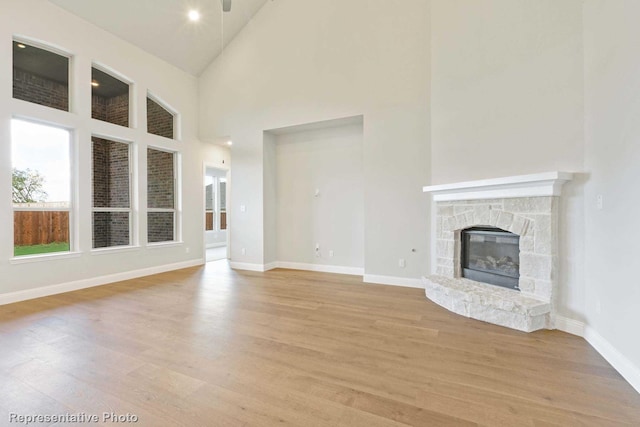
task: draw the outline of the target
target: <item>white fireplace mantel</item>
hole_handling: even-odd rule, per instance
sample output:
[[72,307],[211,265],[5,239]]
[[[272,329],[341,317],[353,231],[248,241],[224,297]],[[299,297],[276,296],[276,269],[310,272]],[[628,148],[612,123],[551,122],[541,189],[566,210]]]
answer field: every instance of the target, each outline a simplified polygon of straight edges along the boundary
[[509,198],[530,197],[560,196],[562,185],[573,178],[573,173],[555,171],[542,173],[472,181],[422,187],[424,193],[432,193],[434,201],[450,201]]

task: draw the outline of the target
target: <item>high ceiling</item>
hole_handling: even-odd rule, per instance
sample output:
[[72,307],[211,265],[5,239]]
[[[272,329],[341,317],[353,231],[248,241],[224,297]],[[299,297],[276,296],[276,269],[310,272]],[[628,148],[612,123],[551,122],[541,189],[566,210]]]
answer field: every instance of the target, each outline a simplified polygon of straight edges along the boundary
[[[221,52],[223,31],[225,45],[229,43],[254,15],[268,0],[232,0],[232,11],[222,14],[222,0],[109,0],[105,1],[91,0],[49,0],[74,14],[196,76],[200,74]],[[190,22],[187,16],[189,9],[199,10],[202,18],[197,22]]]

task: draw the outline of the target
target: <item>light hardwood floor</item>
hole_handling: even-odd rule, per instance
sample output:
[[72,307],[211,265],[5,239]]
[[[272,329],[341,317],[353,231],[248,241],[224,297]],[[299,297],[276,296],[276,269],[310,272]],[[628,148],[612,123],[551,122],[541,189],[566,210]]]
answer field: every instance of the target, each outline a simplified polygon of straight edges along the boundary
[[261,273],[233,271],[223,262],[0,307],[0,425],[9,425],[8,414],[99,413],[137,414],[139,426],[364,426],[579,426],[640,425],[640,396],[584,340],[558,331],[543,331],[527,334],[456,316],[428,301],[420,289],[361,284],[361,277],[283,270]]

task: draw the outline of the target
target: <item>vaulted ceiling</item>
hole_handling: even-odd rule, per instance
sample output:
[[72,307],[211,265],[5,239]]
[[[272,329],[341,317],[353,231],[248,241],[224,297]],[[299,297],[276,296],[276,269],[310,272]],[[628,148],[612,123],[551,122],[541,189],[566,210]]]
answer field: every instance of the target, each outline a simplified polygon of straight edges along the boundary
[[[198,75],[221,53],[222,47],[230,42],[268,0],[233,0],[231,12],[222,13],[222,0],[50,0],[51,2],[162,59],[194,75]],[[200,11],[201,19],[197,22],[190,22],[186,14],[192,9]]]

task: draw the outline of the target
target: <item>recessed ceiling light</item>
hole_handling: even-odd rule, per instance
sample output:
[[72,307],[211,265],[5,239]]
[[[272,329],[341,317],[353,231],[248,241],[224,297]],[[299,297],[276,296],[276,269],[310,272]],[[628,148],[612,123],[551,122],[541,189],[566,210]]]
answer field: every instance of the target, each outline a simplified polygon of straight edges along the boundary
[[199,11],[194,9],[193,9],[188,12],[188,17],[190,21],[195,22],[199,21],[201,16]]
[[230,140],[226,142],[228,143],[227,144],[228,146],[232,146],[233,144],[234,143]]
[[26,45],[22,44],[23,43],[19,43],[18,42],[17,47],[22,49],[26,48]]
[[92,80],[91,82],[91,86],[96,87],[100,86],[99,85],[99,82],[95,81],[97,80]]

